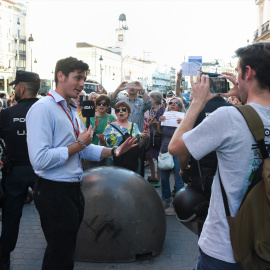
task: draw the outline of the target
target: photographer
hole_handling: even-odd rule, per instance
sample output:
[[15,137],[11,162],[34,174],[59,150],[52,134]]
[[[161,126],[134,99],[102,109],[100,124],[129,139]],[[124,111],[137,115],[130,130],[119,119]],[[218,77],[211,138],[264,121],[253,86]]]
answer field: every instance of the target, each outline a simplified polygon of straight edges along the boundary
[[30,163],[28,154],[26,138],[26,126],[25,121],[26,115],[31,106],[39,99],[35,98],[40,87],[40,79],[38,74],[24,71],[17,71],[15,80],[8,85],[14,85],[15,99],[18,103],[16,105],[2,110],[0,114],[0,138],[4,140],[6,146],[7,156],[5,156],[3,161],[2,175],[4,183],[3,187],[5,194],[2,211],[2,232],[0,242],[0,269],[9,269],[10,261],[10,254],[15,248],[18,236],[20,220],[25,199],[26,198],[29,186],[33,188],[36,178],[35,174]]
[[[210,91],[209,77],[198,73],[196,85],[191,75],[191,80],[193,95],[193,100],[187,114],[174,134],[169,147],[169,153],[178,156],[181,167],[185,168],[190,154],[198,160],[216,150],[219,170],[214,177],[208,213],[199,241],[200,252],[197,263],[197,270],[208,270],[212,269],[227,270],[239,270],[243,268],[236,264],[230,239],[230,230],[226,216],[220,183],[221,178],[228,200],[229,209],[232,217],[235,216],[245,195],[245,191],[250,183],[249,178],[252,172],[257,169],[258,163],[262,162],[262,156],[245,120],[239,111],[233,107],[222,107],[215,111],[198,126],[193,128],[200,111],[204,108],[205,104],[215,96]],[[237,65],[238,78],[236,86],[232,92],[224,96],[235,95],[237,91],[243,103],[247,103],[255,109],[263,121],[265,132],[270,128],[269,114],[270,110],[270,80],[268,75],[270,71],[270,43],[256,43],[236,50],[236,54],[239,58]],[[269,137],[265,136],[265,144],[269,144]]]

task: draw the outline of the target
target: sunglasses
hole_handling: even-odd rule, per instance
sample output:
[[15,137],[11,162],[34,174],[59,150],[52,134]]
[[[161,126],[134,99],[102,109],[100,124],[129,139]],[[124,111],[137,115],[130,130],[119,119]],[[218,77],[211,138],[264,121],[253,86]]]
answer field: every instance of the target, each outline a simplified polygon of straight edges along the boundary
[[105,102],[97,102],[96,105],[98,106],[102,106],[100,105],[104,106],[107,106],[107,103]]
[[115,112],[118,113],[122,110],[124,112],[128,111],[127,110],[127,108],[125,107],[121,107],[123,108],[119,108],[115,109]]
[[19,83],[13,85],[13,89],[15,90],[15,89],[18,84]]
[[169,105],[180,105],[180,103],[178,102],[169,102]]

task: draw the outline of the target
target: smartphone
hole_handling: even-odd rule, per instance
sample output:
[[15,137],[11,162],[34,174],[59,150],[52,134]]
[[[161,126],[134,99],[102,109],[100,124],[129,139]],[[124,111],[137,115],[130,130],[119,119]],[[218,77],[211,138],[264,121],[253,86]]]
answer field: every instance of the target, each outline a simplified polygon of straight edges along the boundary
[[136,86],[136,84],[132,82],[130,83],[126,83],[126,88],[135,88]]
[[210,84],[210,89],[211,93],[219,94],[223,94],[228,92],[229,90],[229,84],[226,78],[212,77],[209,78]]

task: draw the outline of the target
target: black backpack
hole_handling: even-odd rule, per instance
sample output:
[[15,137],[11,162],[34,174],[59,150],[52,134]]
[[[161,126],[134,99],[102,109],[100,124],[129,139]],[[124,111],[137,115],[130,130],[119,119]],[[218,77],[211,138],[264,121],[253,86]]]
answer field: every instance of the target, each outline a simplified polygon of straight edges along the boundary
[[[117,157],[115,155],[113,158],[113,162],[115,166],[117,166],[125,168],[133,171],[136,172],[138,168],[139,161],[139,157],[140,151],[139,146],[136,146],[125,153]],[[109,124],[115,129],[123,136],[123,140],[121,141],[119,145],[120,145],[126,141],[129,137],[132,137],[132,134],[134,123],[132,123],[130,134],[128,133],[123,134],[123,132],[111,123]]]

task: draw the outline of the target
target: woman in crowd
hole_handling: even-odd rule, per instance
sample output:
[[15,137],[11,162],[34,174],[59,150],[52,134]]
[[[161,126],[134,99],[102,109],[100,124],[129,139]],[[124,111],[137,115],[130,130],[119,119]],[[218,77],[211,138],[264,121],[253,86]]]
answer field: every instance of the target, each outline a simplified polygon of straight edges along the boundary
[[159,150],[161,150],[153,147],[152,141],[154,137],[157,132],[157,123],[159,122],[160,116],[162,116],[165,110],[165,107],[161,106],[162,96],[162,94],[158,91],[151,91],[149,95],[151,99],[152,103],[152,106],[150,110],[148,120],[147,118],[147,123],[149,128],[150,138],[150,142],[149,144],[150,148],[146,153],[146,159],[149,165],[151,174],[147,179],[149,182],[153,182],[155,187],[160,187],[160,171],[158,167],[157,169],[157,179],[155,176],[156,169],[155,168],[155,164],[153,160],[153,159],[158,160]]
[[[165,211],[166,215],[175,215],[175,213],[172,202],[172,195],[171,191],[169,177],[170,179],[170,170],[161,170],[161,181],[162,193],[161,198]],[[166,126],[162,126],[162,133],[163,137],[162,144],[160,152],[164,153],[168,152],[168,146],[176,128],[177,127]],[[174,170],[175,187],[177,193],[184,185],[182,178],[179,174],[180,170],[180,166],[179,161],[177,157],[173,157],[174,165],[173,172]],[[168,104],[168,111],[175,111],[184,112],[183,105],[181,98],[172,98]],[[157,129],[159,130],[161,126],[161,122],[166,120],[166,116],[161,116],[159,119],[159,123]],[[182,118],[177,119],[177,123],[180,124]]]
[[[128,121],[128,118],[131,112],[131,109],[128,103],[122,100],[115,104],[115,111],[117,118],[115,122],[108,125],[107,126],[104,132],[104,133],[106,140],[106,144],[108,147],[112,147],[119,146],[123,139],[123,135],[127,134],[131,134],[132,137],[136,137],[139,141],[138,145],[140,149],[144,144],[144,143],[147,138],[147,131],[140,132],[136,123],[132,123]],[[139,151],[134,151],[134,155],[138,155],[130,158],[134,158],[134,163],[138,164],[138,165],[134,167],[137,167],[136,171],[138,171],[139,165],[138,160],[139,162]],[[133,147],[130,151],[134,149],[137,149]]]
[[104,131],[108,123],[112,123],[115,119],[114,115],[107,114],[107,110],[110,105],[110,98],[106,95],[102,94],[98,96],[97,96],[95,101],[96,103],[96,111],[95,116],[90,118],[90,125],[92,125],[94,134],[93,137],[92,143],[96,145],[100,144],[99,143],[99,138],[101,134],[103,134]]
[[[92,144],[99,145],[97,144],[105,145],[104,137],[103,133],[108,123],[114,122],[115,118],[113,115],[107,114],[107,110],[110,104],[110,98],[106,95],[102,94],[98,96],[97,96],[95,101],[96,105],[96,112],[94,117],[90,117],[90,124],[93,128],[93,137]],[[87,160],[85,162],[85,170],[88,169],[100,166],[105,166],[108,159],[104,159],[99,162],[95,162]]]

